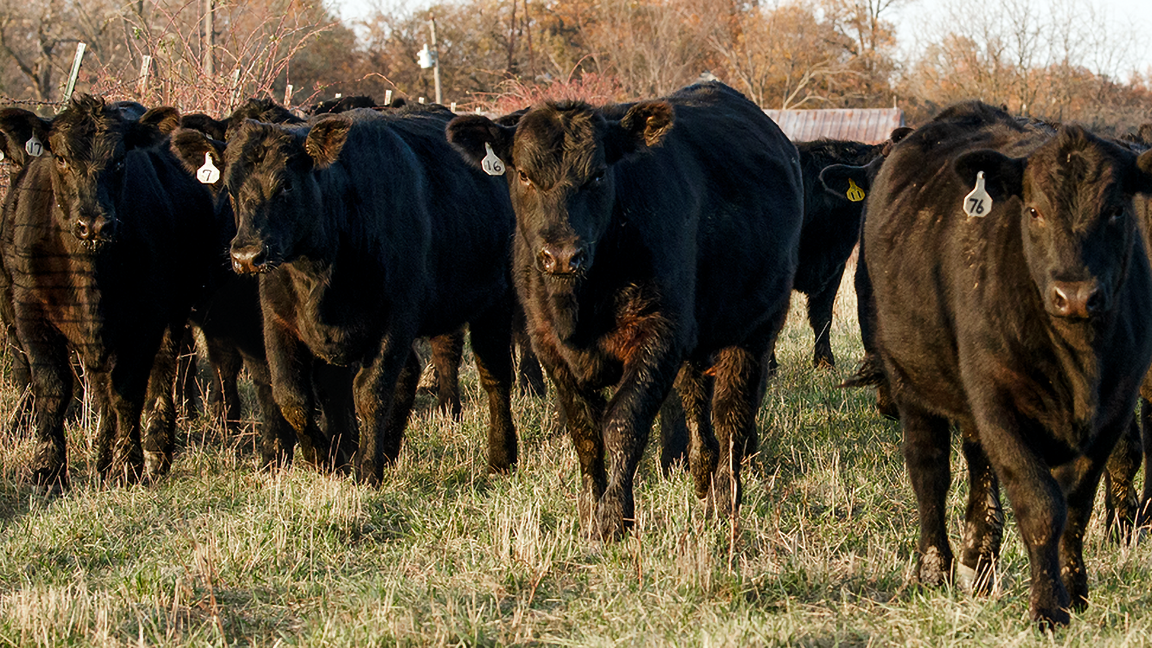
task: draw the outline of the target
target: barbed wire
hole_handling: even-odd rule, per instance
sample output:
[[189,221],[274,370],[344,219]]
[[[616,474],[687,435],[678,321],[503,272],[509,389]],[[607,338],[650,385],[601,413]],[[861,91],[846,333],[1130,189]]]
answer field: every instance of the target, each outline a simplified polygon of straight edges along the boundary
[[17,99],[4,95],[0,95],[0,104],[7,105],[21,105],[44,106],[59,106],[64,105],[65,101],[45,101],[37,100]]

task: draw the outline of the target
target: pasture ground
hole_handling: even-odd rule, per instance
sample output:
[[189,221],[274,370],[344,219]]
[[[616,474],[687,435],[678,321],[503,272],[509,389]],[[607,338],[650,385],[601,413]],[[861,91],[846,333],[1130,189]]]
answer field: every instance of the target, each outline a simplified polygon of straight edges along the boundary
[[[849,272],[837,308],[832,341],[840,365],[830,373],[810,369],[811,338],[798,297],[778,348],[782,366],[759,415],[761,448],[747,472],[745,501],[736,528],[704,519],[686,473],[661,478],[654,442],[638,476],[636,531],[618,545],[594,546],[581,539],[575,519],[578,468],[568,439],[557,433],[551,402],[518,397],[514,407],[521,436],[521,468],[511,477],[485,473],[484,410],[473,367],[465,368],[465,417],[460,425],[424,410],[412,420],[400,460],[377,491],[302,468],[274,475],[257,472],[252,433],[228,437],[203,420],[183,422],[180,450],[171,475],[156,486],[105,489],[93,478],[93,451],[82,421],[70,428],[72,493],[45,501],[24,484],[31,445],[26,438],[4,438],[0,448],[0,646],[367,646],[371,645],[756,646],[1139,646],[1152,644],[1152,542],[1124,548],[1106,542],[1098,513],[1086,543],[1092,606],[1055,634],[1043,634],[1027,622],[1028,567],[1011,514],[1002,563],[1004,588],[992,597],[976,598],[952,589],[926,589],[910,582],[917,528],[913,496],[902,466],[899,425],[873,413],[871,392],[838,390],[835,385],[853,370],[861,353]],[[962,458],[954,451],[951,531],[957,544],[965,483]],[[17,394],[8,383],[0,395],[0,423],[9,417]]]

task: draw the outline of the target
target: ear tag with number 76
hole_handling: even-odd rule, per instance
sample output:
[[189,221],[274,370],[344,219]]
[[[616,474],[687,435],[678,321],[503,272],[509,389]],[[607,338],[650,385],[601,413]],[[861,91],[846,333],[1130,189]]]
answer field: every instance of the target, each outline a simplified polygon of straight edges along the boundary
[[484,172],[493,176],[499,176],[504,174],[505,170],[504,164],[496,154],[488,142],[484,143],[486,154],[481,162],[481,166]]
[[974,217],[985,217],[991,209],[993,202],[991,197],[986,191],[985,186],[984,171],[978,171],[975,188],[964,199],[963,206],[963,210],[969,218]]

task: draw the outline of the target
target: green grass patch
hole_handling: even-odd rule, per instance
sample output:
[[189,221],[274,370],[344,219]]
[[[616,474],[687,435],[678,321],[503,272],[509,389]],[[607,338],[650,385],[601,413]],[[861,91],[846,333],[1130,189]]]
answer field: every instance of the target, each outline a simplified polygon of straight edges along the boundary
[[[228,437],[202,419],[181,422],[181,447],[170,477],[151,487],[105,488],[94,478],[90,412],[69,427],[73,491],[60,499],[39,499],[25,483],[31,444],[27,438],[6,438],[0,446],[0,646],[390,646],[394,645],[725,646],[1139,646],[1152,644],[1152,557],[1148,543],[1122,548],[1106,542],[1097,516],[1086,549],[1092,605],[1066,628],[1046,636],[1028,624],[1028,563],[1010,515],[1002,562],[1003,589],[980,599],[952,589],[927,589],[910,582],[918,524],[900,452],[900,426],[873,413],[871,392],[836,389],[861,355],[850,279],[846,280],[831,338],[839,366],[828,373],[811,369],[811,339],[799,297],[778,348],[781,367],[758,417],[760,452],[749,461],[744,504],[737,525],[705,519],[686,473],[661,477],[654,442],[637,477],[637,522],[632,535],[607,547],[583,541],[576,521],[577,463],[568,439],[558,432],[552,401],[518,397],[514,404],[521,441],[521,467],[511,477],[486,474],[486,410],[473,367],[465,365],[465,417],[458,423],[429,412],[425,398],[408,431],[401,458],[378,491],[301,467],[277,475],[257,472],[253,430]],[[950,528],[957,543],[964,495],[963,460],[954,452]],[[7,420],[18,395],[8,384],[0,392],[0,421]]]

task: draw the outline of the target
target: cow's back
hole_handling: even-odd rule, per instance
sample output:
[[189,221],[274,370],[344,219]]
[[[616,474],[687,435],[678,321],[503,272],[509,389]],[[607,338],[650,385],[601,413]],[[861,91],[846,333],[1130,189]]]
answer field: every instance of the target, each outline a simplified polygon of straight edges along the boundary
[[[695,307],[700,347],[715,349],[739,342],[777,309],[790,292],[796,265],[796,253],[802,216],[802,187],[797,150],[768,116],[736,91],[717,84],[702,84],[684,89],[666,98],[675,110],[675,122],[663,141],[649,153],[620,161],[623,180],[637,191],[618,191],[618,216],[627,222],[636,220],[638,230],[651,232],[650,248],[679,244],[696,259]],[[682,264],[684,258],[674,252],[656,256],[657,263]],[[675,268],[657,268],[658,275],[677,277]]]

